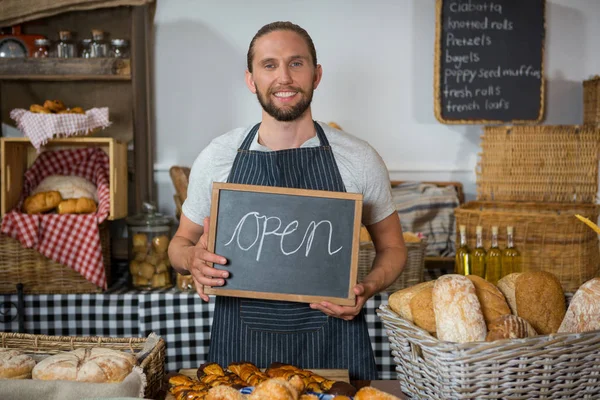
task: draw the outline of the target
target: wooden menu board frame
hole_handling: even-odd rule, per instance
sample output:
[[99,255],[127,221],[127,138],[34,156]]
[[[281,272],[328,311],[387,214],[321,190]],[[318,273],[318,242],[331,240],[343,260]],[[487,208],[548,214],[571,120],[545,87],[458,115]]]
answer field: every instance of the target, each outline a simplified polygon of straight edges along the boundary
[[[355,305],[355,295],[352,289],[356,285],[358,273],[358,261],[360,245],[360,233],[363,199],[362,194],[339,192],[213,182],[208,250],[228,258],[228,264],[219,268],[230,271],[231,275],[223,287],[203,286],[206,294],[312,303],[327,301],[340,305]],[[261,261],[240,244],[246,216],[255,212],[248,212],[250,203],[254,209],[269,209],[269,215],[259,215],[264,219],[260,241]],[[338,250],[344,248],[339,254],[327,261],[318,254],[309,259],[309,241],[314,247],[313,238],[318,242],[319,235],[317,231],[321,221],[314,226],[309,234],[312,225],[303,223],[325,214],[335,223],[328,221],[329,255],[337,254]],[[278,219],[281,223],[274,234],[281,237],[281,251],[272,251],[264,237],[270,218]],[[283,252],[283,239],[286,233],[293,233],[296,229],[305,234],[297,250],[292,252]],[[344,237],[334,247],[341,242],[350,246],[341,246],[332,254],[330,250],[334,231]],[[226,250],[223,243],[230,235],[229,244],[237,234],[237,248],[233,245]],[[248,248],[252,248],[260,236],[258,218],[256,217],[256,238]],[[301,248],[305,249],[305,259],[295,254],[289,259],[289,255]],[[284,229],[281,219],[286,223],[292,220]],[[296,227],[293,231],[289,229],[294,223]],[[238,273],[238,282],[232,282]],[[336,226],[346,226],[336,231]],[[288,278],[288,274],[293,274],[293,279]],[[289,218],[278,218],[275,214]],[[309,239],[304,245],[307,234]],[[227,288],[228,282],[233,288]]]
[[[453,0],[436,0],[436,17],[435,40],[434,69],[434,113],[437,120],[442,123],[447,124],[524,124],[539,123],[544,119],[545,111],[545,88],[546,84],[544,76],[545,76],[545,57],[546,5],[546,0],[541,0],[543,10],[542,23],[544,34],[541,40],[541,60],[540,71],[541,75],[540,82],[540,96],[539,111],[536,119],[514,119],[508,120],[486,119],[459,119],[445,118],[442,114],[443,101],[442,97],[443,87],[441,72],[444,64],[442,61],[442,36],[444,31],[443,26],[443,11],[445,3]],[[478,1],[474,0],[475,4]]]

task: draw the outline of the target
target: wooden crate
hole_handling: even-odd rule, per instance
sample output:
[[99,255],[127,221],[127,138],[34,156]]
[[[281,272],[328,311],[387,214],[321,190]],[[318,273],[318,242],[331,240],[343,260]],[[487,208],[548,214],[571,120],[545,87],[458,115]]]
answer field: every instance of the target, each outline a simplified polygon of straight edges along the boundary
[[[127,145],[113,138],[91,137],[56,138],[50,141],[40,150],[47,151],[93,147],[98,147],[109,155],[110,212],[107,219],[112,220],[126,217],[128,208],[127,177]],[[39,155],[28,138],[0,138],[1,173],[0,196],[0,216],[3,216],[18,205],[23,187],[23,176]]]

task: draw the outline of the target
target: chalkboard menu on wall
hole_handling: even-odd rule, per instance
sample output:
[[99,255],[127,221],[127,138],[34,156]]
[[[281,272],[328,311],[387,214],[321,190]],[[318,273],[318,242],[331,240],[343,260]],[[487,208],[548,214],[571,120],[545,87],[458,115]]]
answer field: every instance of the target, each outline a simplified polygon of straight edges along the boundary
[[342,305],[355,305],[355,296],[351,288],[356,284],[360,241],[360,224],[362,212],[362,194],[221,183],[213,183],[213,189],[208,249],[228,259],[227,265],[214,267],[229,271],[230,275],[223,287],[205,287],[205,293],[219,295],[305,302],[318,302],[323,300]]
[[436,0],[435,93],[435,115],[440,122],[458,124],[540,122],[544,117],[544,73],[543,63],[545,28],[545,0]]

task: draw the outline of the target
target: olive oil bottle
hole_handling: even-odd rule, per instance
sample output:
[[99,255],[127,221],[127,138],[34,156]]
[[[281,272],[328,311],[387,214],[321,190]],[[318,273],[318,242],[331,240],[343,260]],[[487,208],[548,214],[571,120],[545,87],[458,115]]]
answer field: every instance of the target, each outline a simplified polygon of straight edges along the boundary
[[514,243],[513,227],[508,225],[507,230],[507,247],[503,250],[502,259],[502,276],[505,276],[509,274],[518,272],[522,272],[521,255],[519,251],[515,248]]
[[502,252],[498,246],[498,226],[492,226],[491,246],[487,253],[486,258],[486,274],[485,276],[486,280],[496,285],[502,274]]
[[460,233],[460,247],[457,249],[455,259],[455,273],[462,275],[471,275],[471,252],[467,244],[466,227],[465,225],[460,225],[459,229]]
[[482,278],[485,278],[486,268],[486,257],[487,253],[483,245],[483,240],[482,227],[477,225],[476,230],[476,247],[473,252],[472,257],[472,274],[476,275]]

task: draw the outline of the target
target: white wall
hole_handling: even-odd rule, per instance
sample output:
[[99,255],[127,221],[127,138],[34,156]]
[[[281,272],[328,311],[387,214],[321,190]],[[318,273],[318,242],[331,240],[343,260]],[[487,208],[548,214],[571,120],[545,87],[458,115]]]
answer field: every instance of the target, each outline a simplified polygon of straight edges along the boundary
[[[316,120],[337,122],[347,131],[370,142],[380,153],[387,165],[392,179],[435,180],[458,180],[464,183],[468,199],[475,199],[475,168],[482,126],[455,126],[439,124],[433,114],[433,53],[435,21],[434,0],[223,0],[158,0],[155,19],[156,41],[155,79],[156,167],[159,207],[162,212],[174,216],[173,189],[167,170],[171,165],[191,165],[198,153],[215,137],[235,127],[251,125],[260,119],[260,106],[243,81],[248,44],[255,32],[264,24],[277,20],[289,20],[303,26],[313,38],[325,74],[313,100],[313,115]],[[582,80],[600,72],[600,52],[597,45],[600,33],[600,0],[547,0],[547,27],[545,68],[547,83],[547,124],[578,124],[582,122]]]

